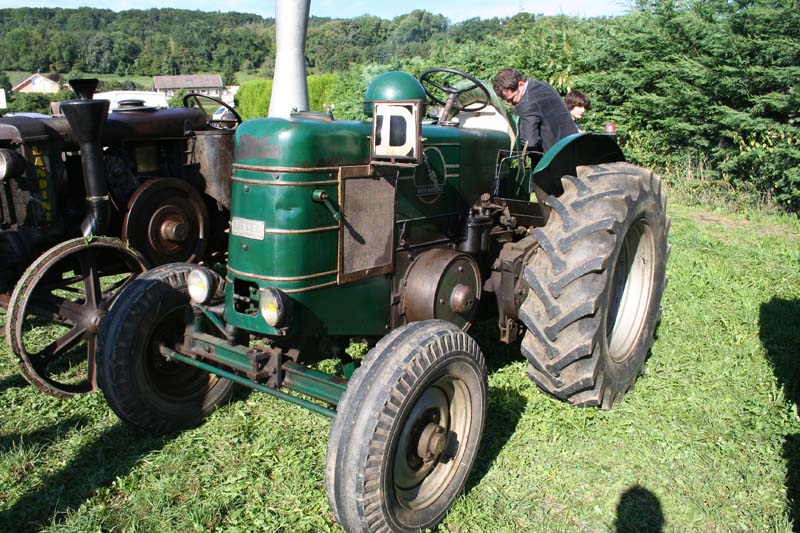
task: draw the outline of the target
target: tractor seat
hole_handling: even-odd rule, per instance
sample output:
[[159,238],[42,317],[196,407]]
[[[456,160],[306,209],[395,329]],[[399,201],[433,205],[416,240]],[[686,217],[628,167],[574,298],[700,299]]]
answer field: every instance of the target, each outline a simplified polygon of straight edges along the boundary
[[476,98],[479,93],[482,98],[486,98],[481,90],[470,91],[462,94],[458,99],[463,108],[454,118],[462,128],[492,130],[503,132],[510,136],[510,144],[509,149],[513,151],[516,145],[517,134],[516,129],[516,124],[509,110],[495,93],[492,88],[484,83],[491,98],[490,102],[482,109],[471,112],[470,107],[481,107]]

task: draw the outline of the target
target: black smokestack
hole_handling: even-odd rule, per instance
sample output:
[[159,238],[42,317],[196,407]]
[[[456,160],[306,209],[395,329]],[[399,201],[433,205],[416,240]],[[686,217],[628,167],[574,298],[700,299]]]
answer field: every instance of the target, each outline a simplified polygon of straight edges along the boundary
[[99,79],[73,79],[69,81],[70,85],[76,94],[79,100],[91,100],[96,89],[99,83]]
[[73,139],[79,143],[85,184],[88,213],[81,224],[81,228],[84,236],[93,235],[102,235],[106,233],[109,221],[110,201],[103,166],[101,138],[102,132],[108,113],[110,103],[106,100],[91,100],[92,89],[87,98],[78,100],[66,101],[61,104],[61,109],[68,121]]

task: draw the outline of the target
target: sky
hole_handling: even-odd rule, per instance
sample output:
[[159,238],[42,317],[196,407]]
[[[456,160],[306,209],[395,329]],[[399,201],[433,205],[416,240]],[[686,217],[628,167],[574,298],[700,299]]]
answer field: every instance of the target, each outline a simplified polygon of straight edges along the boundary
[[[447,0],[441,1],[407,0],[403,1],[371,0],[358,0],[347,2],[339,0],[311,0],[311,14],[319,17],[352,18],[368,13],[388,20],[418,8],[444,15],[453,23],[475,17],[486,18],[511,16],[522,11],[536,14],[551,15],[559,14],[588,17],[621,15],[628,11],[629,0],[495,0]],[[256,14],[265,17],[274,17],[274,0],[259,1],[255,0],[0,0],[0,8],[28,7],[75,8],[84,6],[108,9],[116,11],[131,9],[147,9],[155,7],[211,11],[232,11]]]

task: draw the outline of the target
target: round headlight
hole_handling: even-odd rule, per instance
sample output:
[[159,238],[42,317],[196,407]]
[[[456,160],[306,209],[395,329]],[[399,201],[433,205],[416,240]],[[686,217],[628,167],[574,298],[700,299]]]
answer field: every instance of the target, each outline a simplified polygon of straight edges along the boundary
[[187,281],[188,290],[190,297],[195,304],[204,304],[208,303],[215,292],[217,281],[214,274],[206,268],[196,268],[191,270],[188,276]]
[[262,316],[269,325],[273,327],[281,327],[287,322],[288,316],[289,299],[287,295],[281,291],[272,288],[260,289],[259,308]]
[[25,166],[25,161],[18,153],[9,149],[0,149],[0,182],[10,178],[17,178],[24,172]]

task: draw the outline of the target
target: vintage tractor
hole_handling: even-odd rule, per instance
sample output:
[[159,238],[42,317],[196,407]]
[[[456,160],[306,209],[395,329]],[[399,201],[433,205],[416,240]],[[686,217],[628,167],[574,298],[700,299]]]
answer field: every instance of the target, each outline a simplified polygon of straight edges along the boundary
[[[19,116],[0,118],[0,306],[7,308],[6,338],[25,378],[43,391],[61,398],[95,389],[94,369],[95,341],[101,320],[123,287],[146,268],[173,261],[194,262],[225,253],[234,123],[209,120],[204,110],[184,108],[156,110],[137,100],[125,101],[118,111],[108,114],[109,101],[91,99],[98,80],[72,80],[78,99],[59,104],[64,116],[47,118]],[[202,103],[204,96],[187,96],[186,104]]]
[[[161,266],[143,274],[123,291],[102,324],[98,342],[98,382],[109,404],[122,420],[145,432],[161,434],[196,425],[227,397],[236,382],[333,418],[327,452],[326,486],[333,516],[348,531],[420,531],[438,524],[464,486],[480,445],[486,415],[487,383],[483,352],[467,331],[475,321],[495,314],[502,343],[520,338],[530,376],[542,390],[576,405],[610,407],[632,387],[651,348],[665,282],[668,222],[662,183],[652,172],[627,163],[612,136],[580,133],[562,140],[529,168],[529,156],[515,151],[514,125],[490,88],[466,73],[434,68],[418,78],[399,72],[384,73],[372,80],[364,98],[369,121],[338,121],[328,113],[291,112],[291,102],[274,116],[244,122],[237,128],[232,177],[230,233],[227,262],[214,268],[181,263]],[[298,83],[280,77],[272,101],[305,94],[302,51],[295,62]],[[357,366],[345,350],[352,339],[366,339],[372,349]],[[308,3],[296,15],[292,50],[302,50]],[[313,363],[332,356],[342,361],[338,372],[324,372]],[[303,2],[278,3],[278,56],[285,19],[280,12]],[[425,119],[428,101],[441,107],[437,121]]]

